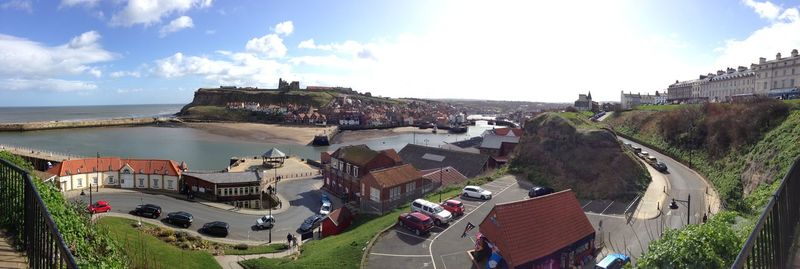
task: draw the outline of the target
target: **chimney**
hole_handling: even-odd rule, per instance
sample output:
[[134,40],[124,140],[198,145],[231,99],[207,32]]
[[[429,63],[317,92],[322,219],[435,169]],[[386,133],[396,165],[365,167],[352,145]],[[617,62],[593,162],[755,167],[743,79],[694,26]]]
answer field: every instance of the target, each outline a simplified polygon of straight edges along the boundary
[[747,67],[741,66],[739,66],[737,70],[738,72],[742,72],[747,70]]
[[777,53],[776,56],[776,60],[780,60],[781,58],[781,53]]
[[797,49],[793,49],[791,53],[792,58],[793,57],[797,57],[798,55],[798,51]]
[[756,68],[756,64],[752,63],[750,67],[751,70],[755,70]]
[[766,63],[766,58],[762,57],[760,57],[759,60],[759,64],[763,64]]
[[721,70],[718,70],[717,73],[717,75],[721,75],[725,74],[725,71]]
[[707,76],[703,75],[699,75],[699,79],[702,79],[700,80],[707,78]]
[[730,74],[734,73],[736,70],[737,69],[731,68],[727,68],[727,73]]

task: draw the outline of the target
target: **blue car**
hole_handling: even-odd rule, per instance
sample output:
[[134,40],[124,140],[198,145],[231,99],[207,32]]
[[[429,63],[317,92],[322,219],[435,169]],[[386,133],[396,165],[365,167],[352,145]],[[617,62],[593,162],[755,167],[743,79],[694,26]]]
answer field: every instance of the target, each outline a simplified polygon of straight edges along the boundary
[[329,203],[329,204],[331,203],[330,199],[327,194],[323,193],[321,199],[322,203]]
[[630,263],[630,258],[624,254],[618,253],[612,253],[607,256],[598,263],[596,264],[595,269],[617,269],[622,268],[626,264]]

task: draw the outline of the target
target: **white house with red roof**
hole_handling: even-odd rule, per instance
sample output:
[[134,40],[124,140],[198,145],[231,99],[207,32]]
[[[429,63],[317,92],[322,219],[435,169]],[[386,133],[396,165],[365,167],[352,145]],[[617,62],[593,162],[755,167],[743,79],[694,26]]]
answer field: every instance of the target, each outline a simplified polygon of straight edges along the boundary
[[84,189],[90,186],[128,188],[173,191],[178,192],[182,173],[187,168],[185,163],[180,164],[171,160],[123,159],[116,157],[93,158],[65,160],[51,168],[46,172],[56,176],[60,189],[64,191]]

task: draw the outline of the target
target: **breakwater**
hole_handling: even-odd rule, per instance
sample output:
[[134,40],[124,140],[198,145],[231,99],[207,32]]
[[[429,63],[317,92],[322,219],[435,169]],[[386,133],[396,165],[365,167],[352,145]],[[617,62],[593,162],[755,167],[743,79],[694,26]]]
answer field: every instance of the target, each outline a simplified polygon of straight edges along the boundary
[[119,126],[124,126],[147,125],[159,123],[165,123],[171,121],[169,118],[163,118],[145,117],[143,118],[119,118],[115,119],[93,120],[71,121],[48,121],[19,123],[0,123],[0,132],[18,132],[39,130],[62,129],[96,127]]

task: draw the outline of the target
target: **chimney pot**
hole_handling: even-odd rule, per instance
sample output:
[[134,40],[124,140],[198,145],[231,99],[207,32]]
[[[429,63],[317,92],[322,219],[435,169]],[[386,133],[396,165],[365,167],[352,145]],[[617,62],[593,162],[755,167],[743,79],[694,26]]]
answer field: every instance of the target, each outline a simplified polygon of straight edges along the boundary
[[776,56],[776,60],[780,60],[781,58],[781,53],[777,53]]
[[791,53],[792,57],[797,57],[798,55],[798,51],[797,49],[793,49]]
[[762,64],[766,63],[766,58],[762,57],[759,58],[759,63]]

